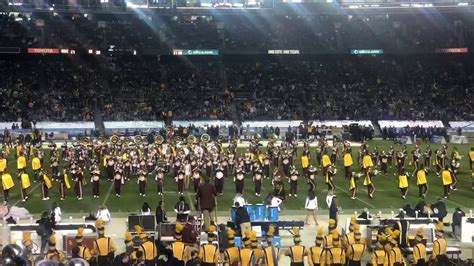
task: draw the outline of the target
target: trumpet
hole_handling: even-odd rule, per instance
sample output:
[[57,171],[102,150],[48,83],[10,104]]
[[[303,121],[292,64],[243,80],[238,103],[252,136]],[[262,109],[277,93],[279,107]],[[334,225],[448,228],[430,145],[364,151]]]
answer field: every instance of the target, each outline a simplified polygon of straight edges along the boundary
[[210,140],[210,136],[208,134],[205,134],[201,135],[201,141],[205,143],[209,142]]
[[260,141],[261,139],[261,135],[257,133],[254,135],[254,139],[257,141]]
[[190,144],[194,144],[196,141],[196,137],[193,135],[189,135],[187,138],[187,143]]
[[135,143],[138,145],[142,144],[143,140],[143,137],[140,135],[136,135],[134,138]]
[[119,142],[119,137],[116,135],[112,135],[109,140],[111,143],[115,145],[116,144]]
[[271,142],[272,141],[276,141],[278,137],[277,138],[276,134],[272,134],[270,137]]
[[218,137],[218,139],[220,142],[224,142],[225,140],[225,136],[222,134],[221,133]]

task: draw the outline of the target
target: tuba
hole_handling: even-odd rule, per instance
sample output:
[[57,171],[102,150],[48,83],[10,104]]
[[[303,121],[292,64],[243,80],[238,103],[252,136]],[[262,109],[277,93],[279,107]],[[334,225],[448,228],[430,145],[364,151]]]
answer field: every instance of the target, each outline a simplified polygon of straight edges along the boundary
[[112,135],[109,140],[111,143],[115,145],[116,144],[119,142],[119,137],[116,135]]
[[224,142],[226,138],[225,137],[223,134],[220,134],[218,137],[218,141],[220,142]]
[[201,137],[201,141],[205,143],[209,142],[210,141],[210,137],[209,135],[205,133],[206,134],[202,134]]
[[164,140],[163,136],[161,135],[157,135],[155,138],[155,143],[159,145],[163,144]]
[[270,137],[270,140],[274,142],[275,141],[276,141],[278,137],[277,138],[276,134],[272,134]]
[[97,139],[97,140],[99,143],[103,143],[105,140],[103,136],[99,136]]
[[261,140],[261,135],[257,133],[254,135],[254,138],[257,142]]
[[193,135],[189,135],[187,138],[187,144],[194,144],[196,141],[197,140],[195,136]]

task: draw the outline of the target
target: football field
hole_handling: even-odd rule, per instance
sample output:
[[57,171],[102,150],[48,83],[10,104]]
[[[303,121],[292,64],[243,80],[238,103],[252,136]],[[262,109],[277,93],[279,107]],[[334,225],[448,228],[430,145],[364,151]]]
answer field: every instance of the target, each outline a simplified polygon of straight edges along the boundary
[[[160,200],[164,200],[168,212],[172,211],[175,204],[178,200],[177,185],[171,175],[167,175],[165,179],[165,191],[163,197],[157,194],[156,182],[152,178],[148,179],[146,197],[139,196],[138,187],[136,180],[126,182],[122,189],[122,196],[117,198],[114,192],[113,183],[104,179],[101,180],[100,199],[93,198],[89,175],[85,172],[87,183],[84,188],[84,199],[80,201],[76,199],[73,188],[68,190],[66,200],[59,202],[59,184],[54,181],[49,201],[42,201],[40,182],[31,184],[30,197],[26,202],[21,202],[20,183],[17,178],[16,161],[12,152],[8,159],[8,167],[15,181],[15,185],[10,192],[9,204],[21,207],[26,207],[31,213],[39,213],[44,210],[49,210],[53,202],[57,202],[62,209],[64,217],[71,215],[86,215],[91,211],[96,212],[99,206],[103,204],[107,206],[111,212],[127,214],[131,212],[137,212],[145,201],[154,209]],[[366,188],[362,184],[362,178],[358,180],[358,199],[352,200],[348,188],[349,182],[344,176],[341,159],[336,162],[337,173],[334,179],[339,204],[345,211],[360,210],[368,207],[371,211],[397,209],[408,203],[413,207],[418,203],[418,189],[415,178],[411,177],[409,181],[410,185],[407,200],[402,200],[398,186],[398,176],[394,175],[395,167],[391,168],[387,175],[379,174],[373,179],[376,189],[373,200],[368,198]],[[460,207],[466,210],[474,207],[474,192],[471,188],[472,180],[468,162],[468,153],[472,144],[457,145],[449,144],[448,155],[450,155],[453,146],[457,147],[462,158],[457,191],[452,191],[451,196],[445,201],[448,208]],[[298,198],[290,197],[283,203],[283,211],[288,214],[295,213],[300,213],[304,210],[305,198],[308,188],[305,179],[301,177],[298,184]],[[271,190],[271,182],[268,178],[263,181],[262,193],[260,197],[255,196],[253,183],[251,175],[247,175],[245,181],[244,196],[247,201],[252,204],[262,203],[265,197]],[[440,177],[435,174],[435,168],[431,166],[428,176],[428,191],[426,199],[427,204],[435,201],[444,195]],[[235,192],[235,187],[231,175],[225,182],[223,195],[218,197],[218,212],[226,212],[230,209]],[[327,209],[325,198],[327,194],[327,188],[320,170],[317,177],[317,193],[320,209]],[[379,149],[379,153],[383,150],[387,151],[390,145],[394,145],[396,151],[401,149],[402,145],[395,145],[390,141],[375,140],[368,142],[370,152],[376,145]],[[195,199],[192,184],[186,189],[185,198],[190,204],[191,210],[195,210]],[[352,147],[354,164],[351,170],[356,172],[360,170],[356,162],[359,147]],[[408,165],[414,145],[408,145],[407,171],[412,172],[414,166]],[[301,148],[299,148],[295,163],[300,174],[302,173],[300,164]],[[311,163],[316,166],[315,148],[311,147],[312,158]],[[440,145],[430,144],[434,154]],[[33,174],[31,170],[31,161],[28,165],[31,180],[33,180]],[[45,161],[49,163],[49,151],[46,150]],[[246,148],[239,148],[238,153],[244,153]],[[421,148],[422,153],[427,145],[423,144]],[[284,189],[289,192],[289,183]],[[44,163],[46,167],[50,170],[48,164]]]

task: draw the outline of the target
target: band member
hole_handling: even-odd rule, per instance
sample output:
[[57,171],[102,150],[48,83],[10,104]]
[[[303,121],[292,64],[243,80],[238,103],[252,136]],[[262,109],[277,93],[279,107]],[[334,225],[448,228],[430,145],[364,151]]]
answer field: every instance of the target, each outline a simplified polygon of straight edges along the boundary
[[332,163],[330,159],[329,155],[328,155],[326,150],[324,150],[322,157],[323,174],[323,175],[327,175],[326,174],[330,166],[332,166]]
[[52,183],[51,180],[48,175],[46,169],[43,169],[42,172],[41,176],[43,177],[41,178],[42,184],[42,190],[43,200],[49,200],[49,191],[52,187]]
[[28,263],[27,265],[35,265],[34,262],[35,262],[33,254],[33,250],[35,247],[36,246],[31,239],[31,233],[24,230],[23,235],[22,243],[24,247],[22,254],[22,256],[26,259]]
[[443,223],[439,221],[436,225],[436,239],[433,244],[433,249],[432,253],[431,260],[434,264],[435,265],[439,266],[448,265],[449,260],[448,259],[446,255],[447,253],[447,243],[445,237],[444,239]]
[[379,159],[380,163],[380,169],[381,171],[384,175],[387,174],[388,160],[389,157],[388,156],[383,149]]
[[436,153],[436,157],[434,161],[435,166],[436,164],[436,169],[437,175],[440,175],[440,173],[445,167],[445,152],[442,148],[438,149]]
[[202,244],[199,248],[199,256],[201,263],[202,266],[213,266],[217,265],[219,256],[219,251],[217,245],[213,243],[213,242],[217,240],[216,229],[214,225],[210,225],[212,226],[209,226],[208,239],[208,243],[204,244]]
[[22,154],[24,153],[20,153],[17,159],[17,167],[18,171],[25,170],[27,166],[27,164],[26,157]]
[[155,179],[157,183],[157,189],[158,195],[163,195],[164,181],[163,183],[164,175],[164,169],[162,167],[158,167],[157,166],[156,171]]
[[315,244],[315,246],[314,246],[309,249],[309,253],[307,257],[309,266],[310,265],[317,266],[321,265],[322,260],[323,262],[323,257],[326,256],[325,252],[327,251],[322,247],[323,239],[323,231],[324,231],[323,227],[319,227],[317,233]]
[[285,176],[289,176],[290,172],[290,168],[291,166],[289,157],[287,153],[286,152],[283,154],[282,161],[282,168],[285,175]]
[[450,194],[450,191],[453,180],[452,178],[452,174],[450,171],[448,166],[445,166],[444,170],[441,173],[442,181],[444,189],[444,198],[448,198]]
[[459,169],[460,167],[460,163],[458,157],[459,156],[453,156],[453,159],[451,160],[451,164],[450,164],[453,181],[452,186],[451,184],[451,189],[455,191],[457,190],[458,176]]
[[235,231],[230,228],[228,229],[227,230],[227,237],[228,241],[227,244],[227,248],[224,252],[224,259],[228,264],[230,266],[237,266],[240,262],[240,248],[235,246]]
[[400,235],[400,231],[396,230],[392,231],[392,236],[390,240],[390,246],[391,248],[389,252],[389,266],[399,266],[406,265],[404,261],[403,255],[400,248],[399,249],[397,240],[398,239]]
[[2,178],[2,186],[3,190],[4,202],[8,202],[9,198],[9,192],[12,187],[14,187],[14,184],[13,179],[9,173],[7,168],[5,168],[3,172]]
[[363,153],[362,162],[362,170],[363,168],[364,172],[368,172],[369,168],[373,168],[374,164],[372,158],[366,149]]
[[243,169],[239,166],[236,171],[236,174],[234,178],[236,193],[237,194],[243,195],[244,183],[244,173]]
[[219,193],[217,194],[222,195],[224,186],[224,174],[223,169],[220,165],[216,168],[215,173],[215,185],[216,193]]
[[285,255],[290,257],[291,262],[290,266],[304,266],[304,257],[308,255],[308,251],[305,247],[301,245],[301,240],[298,227],[293,227],[293,231],[294,245],[289,248],[285,253]]
[[32,160],[32,169],[34,173],[34,180],[38,180],[39,174],[40,176],[41,168],[41,164],[40,157],[39,159],[37,153],[34,158]]
[[390,146],[388,151],[387,152],[388,159],[387,163],[390,169],[391,167],[392,169],[392,165],[394,160],[395,152],[393,146]]
[[426,247],[423,243],[423,237],[424,239],[423,232],[424,228],[420,227],[417,231],[417,233],[415,238],[416,244],[413,248],[413,262],[415,265],[422,266],[426,265],[427,259]]
[[46,260],[51,260],[56,257],[57,257],[57,260],[62,263],[64,262],[66,258],[63,252],[57,250],[56,247],[56,238],[54,234],[52,235],[51,235],[48,241],[48,252],[45,257]]
[[95,198],[99,198],[100,194],[99,190],[100,186],[100,171],[97,169],[96,169],[91,172],[91,180],[90,180],[92,184],[93,191],[93,197]]
[[419,165],[420,161],[421,153],[419,149],[418,145],[416,145],[414,150],[412,152],[412,161],[415,168],[415,171],[419,169]]
[[428,144],[423,155],[424,159],[424,163],[425,167],[430,168],[431,163],[432,151],[429,144]]
[[178,222],[175,227],[175,231],[174,238],[175,240],[169,247],[173,255],[173,257],[171,260],[172,263],[168,265],[179,266],[185,266],[185,260],[189,259],[188,258],[188,251],[186,246],[182,241],[182,234],[183,228],[184,228],[182,224]]
[[59,161],[54,151],[50,159],[51,167],[51,178],[54,180],[58,180],[60,176],[59,167]]
[[345,253],[340,244],[339,232],[337,230],[333,230],[332,233],[332,246],[326,253],[325,260],[323,264],[323,265],[327,265],[340,266],[345,265],[346,256]]
[[7,168],[8,164],[7,159],[5,159],[9,156],[6,154],[4,156],[4,151],[0,151],[0,173],[3,173],[6,168]]
[[264,265],[269,266],[273,266],[277,265],[280,258],[280,251],[278,247],[275,244],[273,240],[274,227],[271,224],[265,236],[266,238],[267,246],[263,251],[264,255],[263,260]]
[[85,228],[81,227],[77,229],[77,233],[75,237],[76,243],[76,244],[79,249],[78,255],[83,259],[89,262],[91,262],[92,256],[90,251],[87,247],[83,245],[83,233],[84,229]]
[[[474,160],[474,147],[471,147],[471,148],[468,154],[468,158],[469,162],[470,170],[473,170]],[[1,167],[0,169],[1,171]]]
[[309,151],[308,150],[304,150],[302,155],[300,159],[301,160],[301,164],[302,170],[304,176],[307,176],[308,172],[308,168],[310,163]]
[[141,251],[143,255],[144,265],[147,266],[152,266],[156,265],[156,263],[158,256],[158,251],[155,242],[151,239],[147,233],[142,232],[139,236],[142,239],[143,243],[138,247],[138,251]]
[[326,249],[330,249],[332,246],[333,239],[332,235],[333,231],[337,231],[337,223],[335,219],[331,218],[330,218],[328,222],[328,233],[323,239],[323,247]]
[[367,186],[368,196],[368,197],[372,199],[373,198],[373,194],[375,191],[375,187],[373,183],[373,178],[376,174],[370,166],[367,170],[367,171],[365,174],[363,185],[366,186]]
[[377,244],[376,245],[374,250],[371,255],[371,259],[370,260],[373,266],[384,266],[388,264],[388,257],[383,245],[382,242],[385,242],[386,238],[385,235],[379,235]]
[[175,178],[176,184],[177,182],[178,193],[181,195],[185,194],[184,193],[184,172],[181,168],[177,173],[177,176]]
[[405,153],[402,151],[398,151],[400,152],[397,152],[396,158],[397,172],[400,173],[405,166]]
[[110,265],[114,257],[114,254],[116,250],[116,247],[112,238],[108,237],[105,237],[105,231],[103,222],[100,218],[96,222],[96,226],[98,234],[98,238],[93,243],[93,248],[91,251],[92,255],[97,258],[97,265]]
[[416,173],[417,181],[417,185],[419,189],[419,198],[425,198],[427,191],[428,187],[427,184],[427,180],[426,176],[428,172],[423,164],[421,164],[419,169]]
[[146,177],[146,172],[144,170],[140,170],[138,178],[137,183],[139,187],[139,195],[145,197],[146,195],[146,182],[147,184]]
[[66,189],[70,189],[71,185],[70,187],[69,178],[67,173],[67,169],[65,169],[64,168],[63,173],[60,177],[59,182],[60,183],[59,186],[60,200],[65,200],[66,196]]
[[254,173],[253,180],[255,187],[255,195],[259,197],[261,192],[263,173],[262,169],[261,168],[257,168]]
[[197,166],[193,169],[193,173],[192,176],[194,192],[197,193],[200,184],[201,178],[201,174],[198,166]]
[[352,172],[349,181],[349,190],[351,193],[351,199],[357,199],[357,181],[359,177],[359,176],[354,173],[356,172]]
[[113,180],[114,178],[115,165],[115,161],[113,157],[109,157],[111,158],[105,158],[106,160],[106,169],[107,179],[109,180]]
[[326,183],[328,186],[328,192],[330,191],[334,191],[335,186],[333,182],[333,178],[336,173],[336,169],[331,166],[333,165],[329,165],[326,169],[325,171]]
[[248,228],[245,232],[244,230],[242,241],[243,241],[243,247],[240,251],[241,266],[242,265],[256,265],[256,258],[252,249],[251,248],[251,232]]
[[361,264],[361,260],[364,255],[366,249],[366,245],[362,243],[361,244],[361,240],[360,225],[356,223],[354,225],[354,243],[348,246],[346,253],[347,253],[348,263],[349,266],[360,266]]
[[122,183],[123,173],[121,169],[119,169],[115,172],[114,179],[114,185],[116,197],[120,197],[121,195],[121,187]]
[[409,184],[408,179],[409,174],[407,172],[406,173],[404,168],[402,168],[398,178],[399,184],[399,188],[401,191],[401,197],[406,200],[406,196],[408,191]]
[[343,157],[344,163],[345,177],[348,178],[352,177],[351,176],[350,168],[353,164],[353,161],[350,147],[348,148],[346,148],[344,152],[344,159]]
[[251,246],[255,259],[255,265],[260,265],[263,259],[264,254],[262,249],[259,248],[258,244],[257,233],[254,231],[252,231],[251,234]]
[[291,171],[290,172],[289,182],[290,184],[290,191],[289,196],[290,198],[293,194],[295,198],[296,196],[297,198],[297,193],[298,175],[299,174],[298,171],[294,168],[296,167],[292,167]]
[[21,191],[22,201],[24,202],[29,198],[28,193],[28,187],[29,189],[31,185],[30,181],[29,176],[25,171],[20,171],[19,175],[19,179],[21,183]]
[[269,155],[267,154],[266,154],[263,160],[263,178],[268,179],[266,178],[270,178],[270,167],[271,159]]
[[74,170],[74,169],[71,171],[72,177],[75,183],[75,193],[78,200],[82,200],[83,196],[83,176],[82,172],[79,167],[78,170]]

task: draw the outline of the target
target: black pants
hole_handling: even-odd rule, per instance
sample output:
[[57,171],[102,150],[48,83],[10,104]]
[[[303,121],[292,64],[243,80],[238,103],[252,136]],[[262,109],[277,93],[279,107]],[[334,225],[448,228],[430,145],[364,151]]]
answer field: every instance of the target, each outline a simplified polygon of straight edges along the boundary
[[27,188],[23,188],[25,189],[21,189],[21,195],[23,200],[27,197],[28,197],[27,189],[28,190]]
[[348,260],[348,266],[361,266],[361,261]]
[[83,197],[82,185],[82,181],[77,181],[75,184],[75,189],[76,197],[81,198]]
[[65,197],[66,186],[64,182],[60,182],[59,191],[61,200],[62,199],[66,198]]
[[178,179],[177,184],[178,188],[178,192],[181,193],[185,192],[184,191],[184,179]]
[[43,197],[44,198],[48,198],[49,196],[49,189],[43,181],[42,187]]
[[291,261],[290,266],[304,266],[304,262],[292,262]]
[[109,256],[98,256],[97,259],[98,266],[110,266],[111,264],[111,262]]
[[159,193],[163,193],[163,181],[162,179],[158,179],[157,182],[157,192]]
[[221,178],[216,178],[215,181],[215,185],[216,193],[221,194],[223,191],[224,184],[224,180],[223,177]]
[[435,265],[440,266],[450,265],[448,264],[449,262],[448,257],[445,255],[438,255],[437,257],[436,255],[436,260]]
[[145,260],[144,263],[145,266],[155,266],[156,264],[156,260]]
[[332,180],[333,179],[328,179],[327,186],[328,184],[328,190],[334,190],[334,184]]
[[407,187],[405,188],[400,188],[401,192],[402,197],[403,196],[406,196],[408,188]]
[[290,194],[297,195],[297,180],[291,180],[290,183]]
[[244,182],[245,181],[241,180],[236,179],[235,183],[236,189],[236,193],[241,194],[243,194]]
[[254,183],[255,183],[255,193],[260,195],[261,191],[262,184],[262,180],[261,179],[259,180],[256,179]]
[[345,176],[345,177],[349,179],[351,176],[350,170],[350,166],[346,166],[345,168],[344,166]]
[[367,187],[368,195],[370,198],[370,194],[373,193],[374,189],[374,188],[373,184],[369,184]]
[[121,191],[121,180],[119,180],[115,179],[114,181],[115,193],[119,195],[120,195]]
[[4,201],[8,201],[9,197],[9,189],[4,189],[3,191]]
[[386,163],[382,163],[381,166],[381,170],[383,174],[386,174],[387,172],[387,164]]
[[93,190],[93,195],[95,196],[99,196],[99,192],[100,182],[98,181],[94,181],[92,182]]
[[444,185],[444,197],[448,197],[450,192],[450,185]]
[[428,186],[427,188],[427,184],[420,184],[422,185],[418,185],[419,191],[419,196],[420,198],[424,196],[423,195],[426,193]]
[[146,181],[139,181],[139,193],[142,194],[146,194]]
[[426,266],[426,263],[424,259],[422,259],[418,260],[415,264],[415,265],[420,266]]

